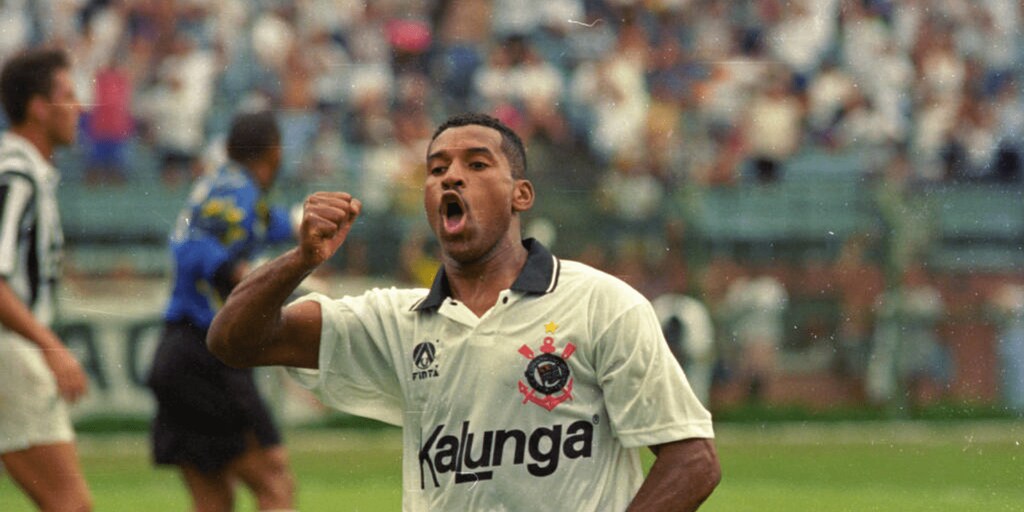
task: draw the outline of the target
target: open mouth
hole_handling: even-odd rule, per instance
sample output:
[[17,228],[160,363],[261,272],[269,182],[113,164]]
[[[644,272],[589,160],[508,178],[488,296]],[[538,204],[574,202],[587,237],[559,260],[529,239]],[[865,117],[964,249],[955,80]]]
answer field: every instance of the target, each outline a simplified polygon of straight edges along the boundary
[[444,223],[445,230],[452,233],[460,231],[464,224],[466,209],[459,195],[455,193],[447,193],[442,197],[441,212]]

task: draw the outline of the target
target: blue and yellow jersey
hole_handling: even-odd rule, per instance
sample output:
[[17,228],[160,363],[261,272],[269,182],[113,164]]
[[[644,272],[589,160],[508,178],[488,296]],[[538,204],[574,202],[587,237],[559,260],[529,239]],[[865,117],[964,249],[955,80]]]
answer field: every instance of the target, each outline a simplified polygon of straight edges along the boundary
[[244,168],[230,161],[213,174],[200,179],[194,186],[170,236],[170,246],[174,272],[172,293],[164,316],[166,321],[188,321],[201,328],[207,328],[234,284],[232,279],[233,271],[240,262],[252,260],[263,248],[272,243],[286,241],[292,237],[292,230],[286,210],[279,207],[270,207],[265,196]]

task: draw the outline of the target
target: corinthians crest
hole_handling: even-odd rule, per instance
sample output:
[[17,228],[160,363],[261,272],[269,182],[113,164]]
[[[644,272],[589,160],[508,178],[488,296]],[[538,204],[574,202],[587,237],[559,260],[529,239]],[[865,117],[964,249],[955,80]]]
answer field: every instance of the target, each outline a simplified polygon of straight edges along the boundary
[[519,390],[524,396],[523,403],[532,402],[550,411],[562,402],[572,399],[573,380],[569,366],[566,362],[576,349],[572,343],[567,343],[559,355],[555,353],[558,349],[554,346],[555,340],[552,336],[558,327],[554,322],[550,322],[544,326],[546,335],[539,349],[540,355],[536,354],[532,348],[525,344],[520,347],[519,352],[530,361],[524,373],[526,384],[521,379],[518,383]]

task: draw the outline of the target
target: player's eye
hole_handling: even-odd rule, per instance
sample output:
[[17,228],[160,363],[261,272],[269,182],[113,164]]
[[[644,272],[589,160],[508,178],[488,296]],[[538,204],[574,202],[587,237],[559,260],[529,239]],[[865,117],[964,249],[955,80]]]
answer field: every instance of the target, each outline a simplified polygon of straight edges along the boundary
[[441,174],[445,171],[446,167],[444,166],[433,166],[435,167],[430,167],[428,171],[430,175],[437,175]]

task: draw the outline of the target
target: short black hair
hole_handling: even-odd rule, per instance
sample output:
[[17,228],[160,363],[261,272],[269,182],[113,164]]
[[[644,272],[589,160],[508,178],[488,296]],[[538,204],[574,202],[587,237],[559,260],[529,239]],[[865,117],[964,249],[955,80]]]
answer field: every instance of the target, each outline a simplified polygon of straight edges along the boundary
[[233,118],[226,143],[227,156],[233,161],[244,164],[251,162],[263,156],[268,149],[280,144],[280,133],[274,113],[269,110],[239,113]]
[[501,148],[510,162],[512,177],[518,179],[525,179],[527,172],[527,164],[525,147],[520,137],[508,126],[494,117],[480,113],[462,113],[450,117],[437,128],[431,138],[431,144],[444,131],[450,128],[471,125],[479,125],[495,129],[502,134],[502,141]]
[[70,60],[63,50],[55,48],[34,48],[17,54],[6,62],[0,72],[0,100],[10,123],[16,126],[26,121],[29,101],[38,94],[49,99],[54,85],[54,77],[59,70],[70,68]]

